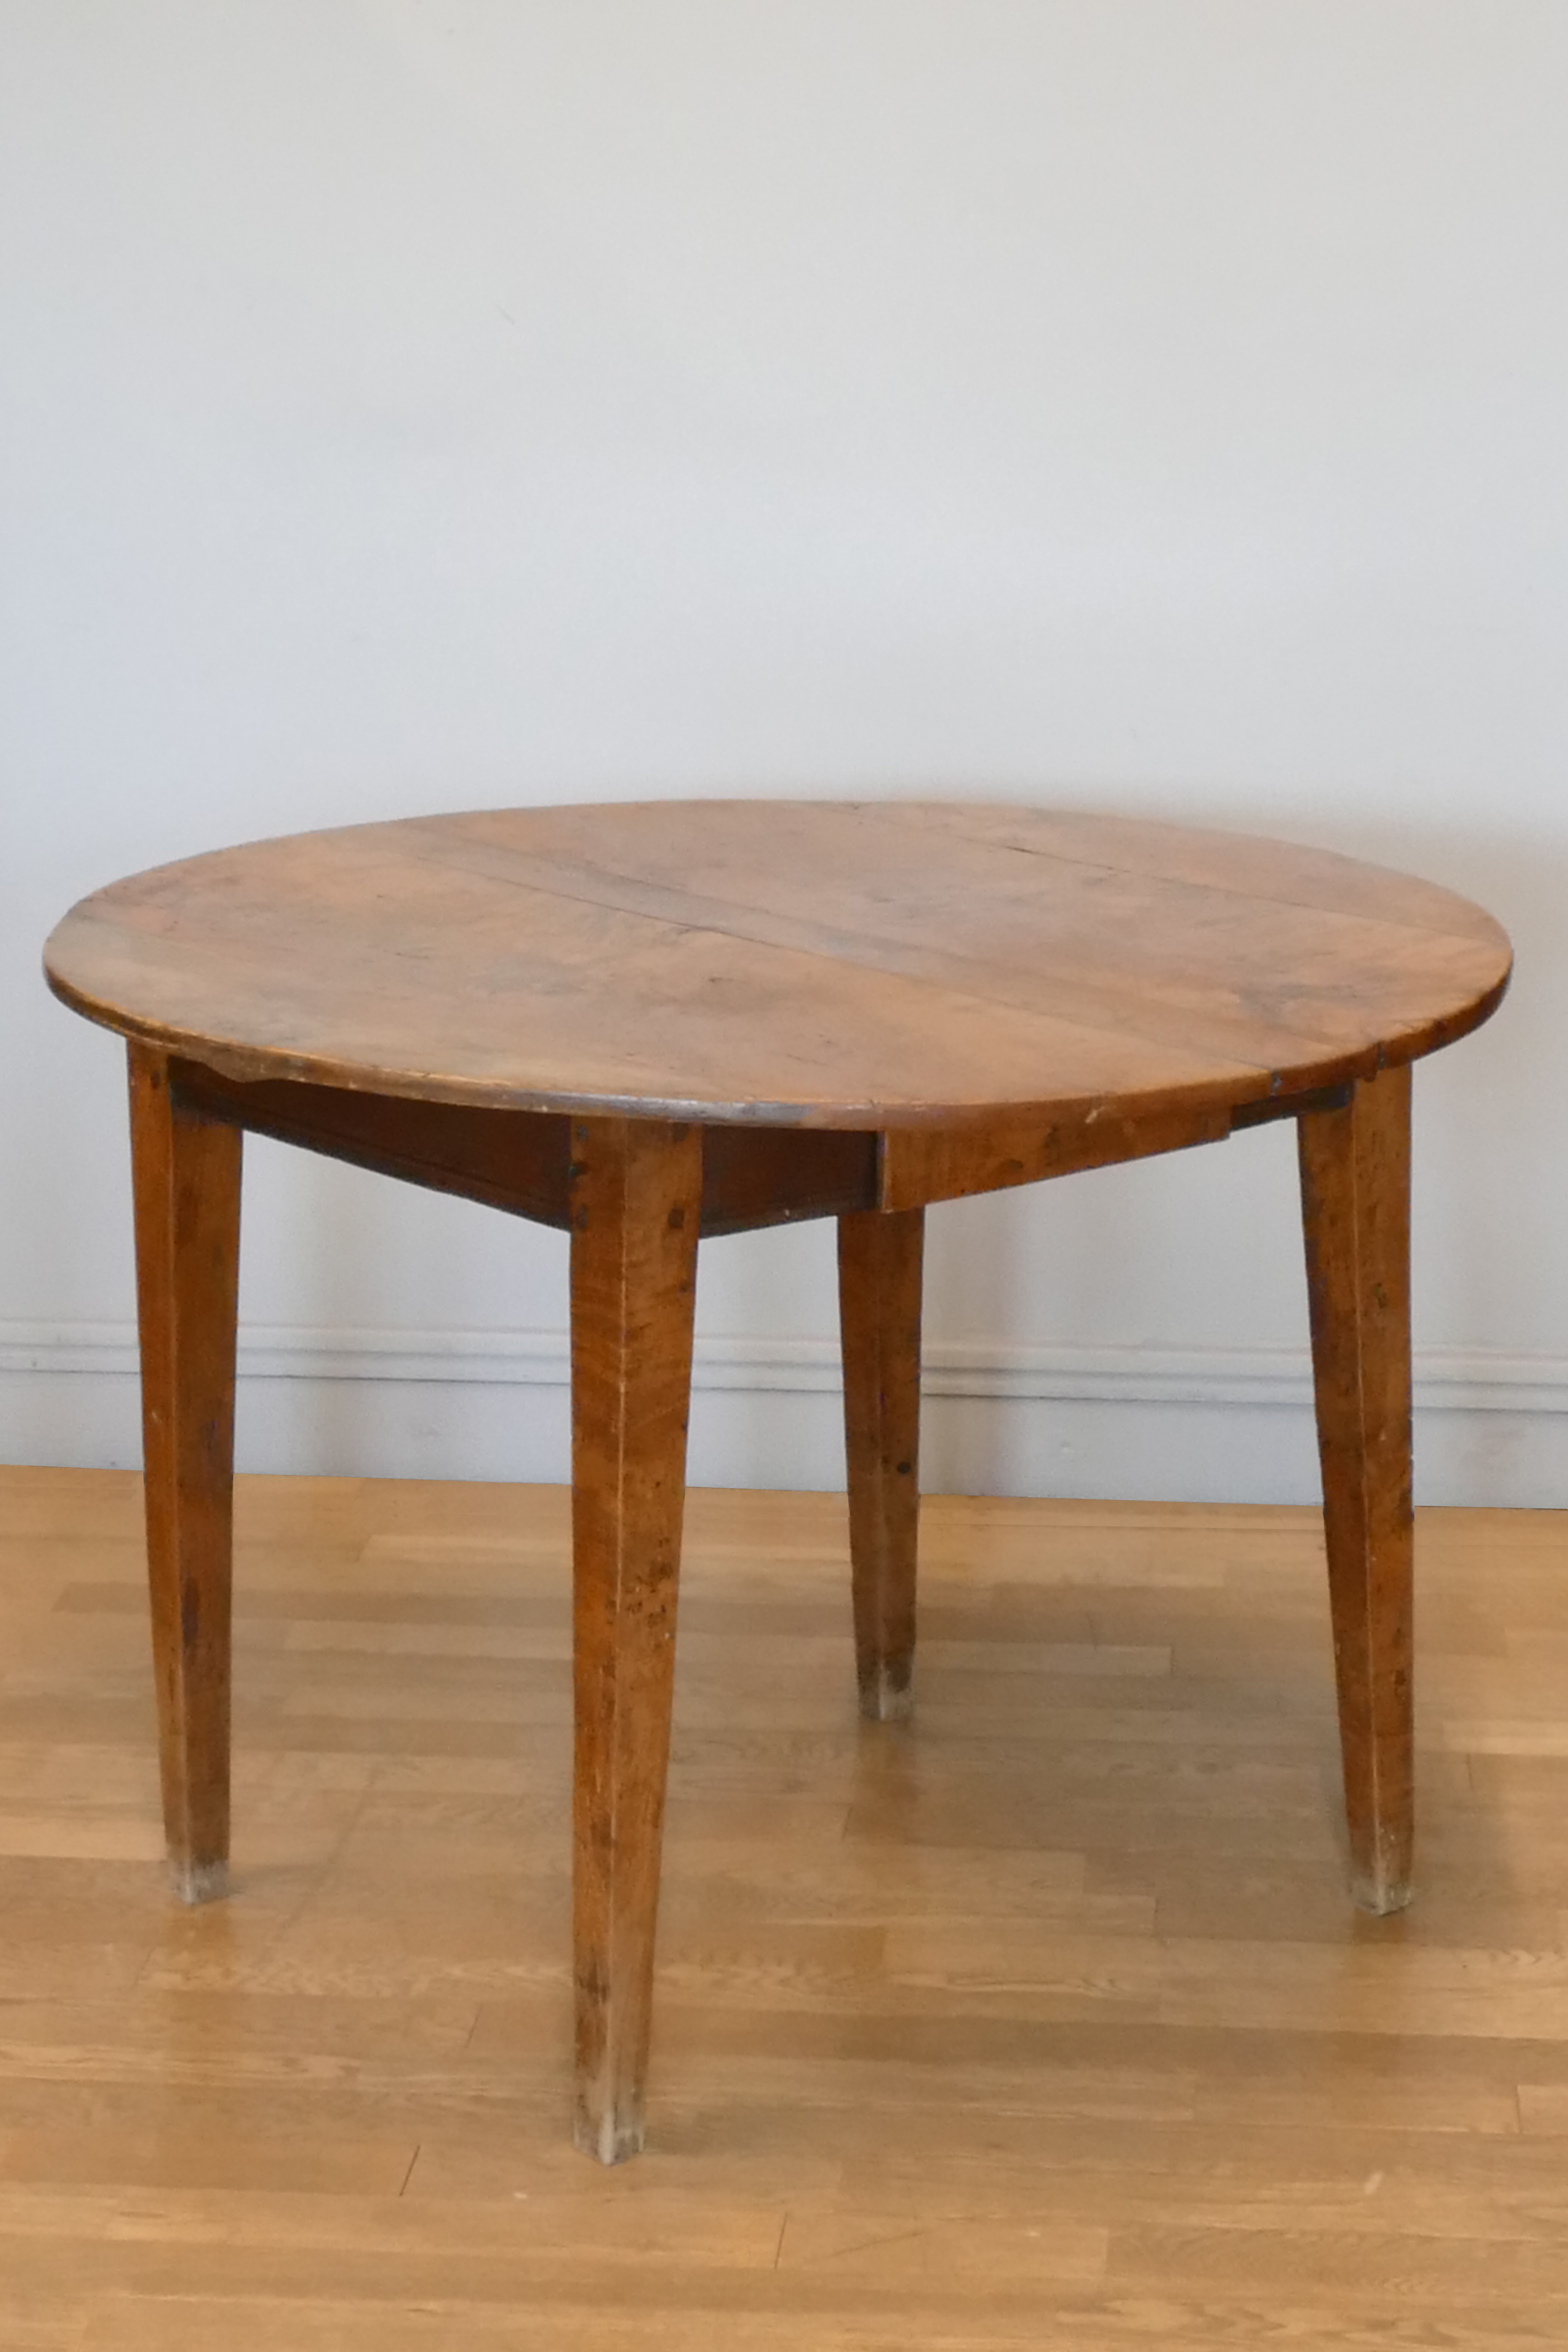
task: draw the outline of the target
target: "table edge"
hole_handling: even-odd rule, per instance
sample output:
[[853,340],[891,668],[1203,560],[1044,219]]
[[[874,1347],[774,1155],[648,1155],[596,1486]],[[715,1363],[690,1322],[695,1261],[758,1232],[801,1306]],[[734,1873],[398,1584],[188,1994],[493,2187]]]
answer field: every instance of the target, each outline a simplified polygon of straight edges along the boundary
[[1400,1033],[1330,1055],[1315,1055],[1279,1066],[1233,1065],[1234,1075],[1149,1091],[926,1103],[860,1101],[737,1101],[560,1088],[533,1089],[437,1073],[396,1070],[226,1040],[132,1016],[86,993],[52,967],[50,950],[74,909],[52,931],[43,952],[44,979],[54,996],[72,1012],[126,1040],[205,1065],[237,1081],[287,1080],[393,1097],[504,1110],[725,1125],[827,1129],[858,1132],[983,1127],[1088,1115],[1101,1108],[1129,1119],[1173,1109],[1234,1107],[1334,1087],[1424,1058],[1476,1031],[1498,1010],[1511,982],[1514,957],[1506,935],[1494,922],[1505,962],[1498,980],[1473,998]]

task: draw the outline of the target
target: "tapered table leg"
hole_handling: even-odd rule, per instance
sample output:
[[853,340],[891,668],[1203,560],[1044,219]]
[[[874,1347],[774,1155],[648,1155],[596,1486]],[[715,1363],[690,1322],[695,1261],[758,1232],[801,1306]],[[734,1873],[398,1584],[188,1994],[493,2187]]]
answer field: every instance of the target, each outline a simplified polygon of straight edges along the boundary
[[1355,1086],[1348,1107],[1303,1115],[1299,1129],[1318,1426],[1353,1900],[1363,1909],[1381,1915],[1409,1902],[1414,1824],[1412,1673],[1413,1531],[1409,1254],[1410,1071],[1405,1066]]
[[910,1714],[915,1634],[923,1210],[891,1213],[858,1212],[840,1215],[838,1257],[855,1637],[860,1713],[873,1720],[900,1719]]
[[225,1892],[228,1855],[233,1446],[241,1154],[240,1130],[202,1116],[178,1099],[165,1055],[132,1043],[130,1073],[147,1537],[164,1824],[173,1879],[181,1898],[193,1904]]
[[701,1136],[698,1127],[605,1118],[573,1122],[571,1215],[575,1740],[574,1927],[576,2024],[576,2146],[608,2165],[642,2147],[663,1813],[668,1762],[701,1184]]

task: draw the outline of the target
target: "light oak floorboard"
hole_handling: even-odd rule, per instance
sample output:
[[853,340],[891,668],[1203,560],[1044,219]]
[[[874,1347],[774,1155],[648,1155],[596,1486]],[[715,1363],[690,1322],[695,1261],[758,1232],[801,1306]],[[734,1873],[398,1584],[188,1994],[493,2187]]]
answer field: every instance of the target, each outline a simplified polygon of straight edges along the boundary
[[168,1899],[160,1851],[136,1481],[121,1474],[0,1471],[0,2347],[28,2352],[425,2352],[528,2346],[530,2352],[1520,2352],[1568,2341],[1568,1527],[1550,1513],[1433,1512],[1419,1526],[1417,1903],[1373,1920],[1346,1900],[1321,1531],[1311,1512],[931,1498],[924,1514],[916,1715],[908,1725],[858,1721],[841,1497],[693,1493],[683,1581],[647,2154],[607,2175],[570,2147],[568,1511],[562,1490],[331,1479],[238,1483],[234,1896],[193,1913]]

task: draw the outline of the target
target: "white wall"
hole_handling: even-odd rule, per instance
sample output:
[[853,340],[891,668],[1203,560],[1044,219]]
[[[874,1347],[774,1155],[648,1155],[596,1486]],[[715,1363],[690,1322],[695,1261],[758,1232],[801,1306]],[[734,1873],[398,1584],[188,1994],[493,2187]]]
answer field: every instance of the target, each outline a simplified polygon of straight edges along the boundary
[[[3,999],[9,1103],[0,1143],[0,1458],[135,1459],[127,1171],[117,1049],[44,996],[37,945],[70,899],[121,872],[247,835],[440,806],[675,791],[981,792],[1228,822],[1377,856],[1473,892],[1513,929],[1521,972],[1502,1016],[1420,1075],[1416,1255],[1422,1490],[1432,1498],[1568,1502],[1568,9],[1555,0],[0,0]],[[1290,1138],[1272,1129],[1215,1150],[932,1214],[929,1483],[971,1488],[1283,1497],[1313,1491]],[[559,1239],[258,1145],[250,1153],[240,1451],[252,1466],[563,1475],[564,1260]],[[838,1472],[828,1228],[714,1244],[705,1257],[696,1475],[829,1485]]]

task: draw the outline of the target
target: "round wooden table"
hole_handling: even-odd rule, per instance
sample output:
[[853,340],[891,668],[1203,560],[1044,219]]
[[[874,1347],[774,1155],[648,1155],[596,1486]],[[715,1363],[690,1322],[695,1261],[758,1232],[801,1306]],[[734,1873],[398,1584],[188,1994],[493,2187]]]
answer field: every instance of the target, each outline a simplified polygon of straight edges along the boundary
[[642,2144],[699,1236],[829,1214],[837,1218],[856,1654],[862,1709],[883,1718],[908,1710],[913,1655],[922,1216],[928,1203],[1209,1141],[1265,1119],[1297,1119],[1352,1894],[1376,1913],[1408,1900],[1412,1828],[1410,1620],[1409,1064],[1484,1021],[1507,984],[1508,941],[1482,911],[1437,887],[1332,856],[1242,836],[1005,805],[745,801],[493,811],[327,831],[223,851],[127,879],[81,902],[51,937],[46,970],[58,996],[129,1039],[150,1563],[166,1828],[177,1886],[192,1901],[223,1890],[227,1855],[232,1442],[241,1130],[249,1129],[571,1231],[575,1699],[574,1899],[578,2145],[610,2162]]

